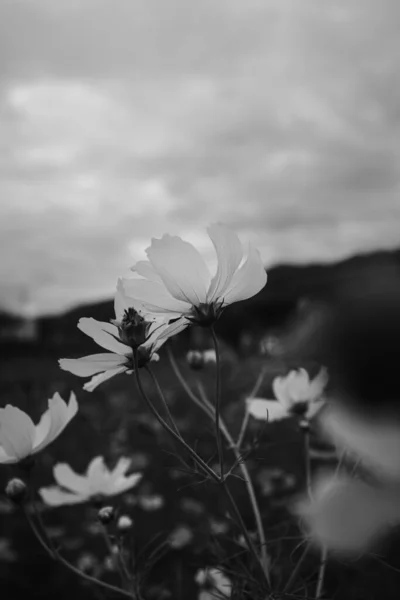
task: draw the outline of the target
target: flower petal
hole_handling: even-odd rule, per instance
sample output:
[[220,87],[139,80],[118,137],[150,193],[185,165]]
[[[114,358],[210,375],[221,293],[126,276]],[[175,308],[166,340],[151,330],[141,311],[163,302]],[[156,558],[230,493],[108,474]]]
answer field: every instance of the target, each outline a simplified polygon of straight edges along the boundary
[[293,403],[292,399],[288,393],[287,376],[278,376],[274,378],[272,384],[272,388],[276,399],[282,406],[286,411],[290,411],[292,407]]
[[246,407],[249,414],[257,419],[271,422],[285,418],[289,416],[284,407],[278,402],[274,400],[267,400],[259,398],[250,398],[246,400]]
[[111,481],[111,474],[109,470],[105,464],[103,456],[95,456],[90,462],[87,469],[86,474],[89,481],[89,487],[91,495],[99,494],[100,493],[108,495]]
[[136,272],[141,276],[150,281],[152,281],[163,285],[163,282],[161,278],[154,268],[150,261],[145,261],[141,260],[143,261],[138,261],[135,265],[131,267],[131,271]]
[[212,280],[207,296],[207,302],[211,303],[224,295],[234,275],[240,264],[243,257],[243,249],[242,244],[237,234],[225,226],[218,224],[214,224],[207,228],[207,231],[216,251],[218,261],[216,273]]
[[14,458],[18,461],[28,456],[32,453],[35,433],[35,427],[31,419],[27,414],[16,407],[8,404],[4,409],[0,409],[0,444],[3,448],[5,452],[10,458]]
[[120,477],[114,480],[112,486],[112,495],[116,495],[124,492],[133,487],[137,485],[142,478],[142,473],[135,473],[127,477]]
[[89,486],[87,477],[78,474],[74,472],[70,466],[66,463],[59,463],[54,466],[53,470],[53,474],[56,481],[59,486],[65,488],[70,491],[79,495],[87,495]]
[[147,347],[152,347],[154,352],[158,351],[163,344],[171,337],[178,334],[190,325],[190,321],[184,318],[181,318],[169,324],[165,323],[155,328],[154,331],[144,345]]
[[14,458],[16,457],[10,456],[8,455],[5,450],[1,445],[0,447],[0,464],[9,464],[13,463],[18,462],[18,459]]
[[199,253],[192,244],[184,241],[179,237],[166,234],[160,239],[153,238],[150,247],[145,250],[155,271],[159,274],[170,294],[175,298],[181,301],[196,305],[206,302],[207,291],[209,287],[211,279],[210,273],[205,262]]
[[388,419],[369,418],[361,414],[336,406],[330,406],[321,417],[321,426],[336,447],[356,457],[373,470],[376,474],[393,480],[400,481],[400,425]]
[[104,372],[94,376],[90,381],[84,384],[83,389],[88,392],[91,392],[102,383],[115,376],[122,373],[127,371],[127,367],[125,365],[114,369],[110,369]]
[[190,311],[191,306],[187,301],[183,302],[173,297],[169,292],[164,285],[143,279],[133,279],[122,278],[123,289],[130,300],[132,300],[133,306],[137,310],[141,309],[157,315],[174,318]]
[[259,252],[250,243],[248,256],[246,260],[240,268],[234,274],[224,294],[224,304],[228,304],[247,299],[257,294],[265,285],[267,281],[267,274],[263,265]]
[[126,356],[122,356],[118,354],[106,353],[102,353],[75,359],[59,359],[59,364],[60,368],[81,377],[87,377],[100,372],[111,370],[124,365],[128,363],[128,360]]
[[55,393],[48,403],[49,408],[42,416],[38,424],[35,428],[35,434],[33,452],[37,452],[49,444],[57,437],[58,437],[78,411],[78,405],[75,394],[71,391],[68,406],[58,393]]
[[87,335],[92,338],[99,345],[105,349],[120,355],[125,355],[130,354],[131,349],[127,346],[118,341],[119,335],[118,328],[111,323],[101,322],[91,318],[81,318],[78,323],[78,328]]
[[66,492],[62,490],[56,486],[50,486],[48,487],[44,487],[39,489],[39,493],[44,503],[50,506],[55,507],[66,505],[71,505],[86,502],[88,499],[88,497]]

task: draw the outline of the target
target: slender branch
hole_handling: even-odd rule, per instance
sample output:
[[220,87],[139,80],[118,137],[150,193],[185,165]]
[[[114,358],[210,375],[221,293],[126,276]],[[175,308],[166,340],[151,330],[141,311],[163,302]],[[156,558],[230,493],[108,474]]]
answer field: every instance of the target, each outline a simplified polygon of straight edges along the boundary
[[84,573],[75,567],[60,555],[59,552],[50,548],[40,534],[36,525],[26,509],[25,507],[23,511],[32,530],[41,545],[53,560],[57,560],[71,571],[85,580],[91,583],[102,587],[111,592],[119,594],[131,599],[135,599],[135,596],[131,593],[100,580]]
[[161,387],[155,375],[151,369],[146,365],[145,369],[151,377],[159,395],[164,407],[165,411],[172,426],[176,434],[180,437],[182,437],[178,429],[169,409],[168,405]]
[[[246,408],[245,412],[240,431],[236,445],[239,450],[243,442],[249,420],[249,413]],[[248,397],[249,399],[254,398],[257,394],[261,386],[265,376],[266,371],[266,367],[263,367],[260,372],[255,384]]]
[[320,599],[323,591],[324,579],[326,569],[327,559],[327,548],[324,544],[321,551],[321,557],[318,576],[315,599],[318,600]]
[[269,587],[270,585],[270,581],[264,566],[261,562],[256,549],[252,540],[248,532],[245,524],[242,518],[241,514],[231,493],[227,484],[227,480],[223,480],[221,484],[231,506],[237,520],[240,528],[242,532],[247,543],[248,548],[252,555],[257,565],[259,566],[264,579],[265,579]]
[[175,432],[161,416],[147,396],[145,392],[140,379],[137,352],[134,352],[134,358],[135,368],[134,370],[136,381],[139,391],[146,403],[152,413],[158,421],[170,434],[179,444],[181,444],[190,455],[199,467],[216,482],[220,482],[220,478],[208,464],[185,442],[183,438],[176,434]]
[[304,438],[304,456],[305,464],[306,486],[308,495],[311,501],[312,499],[312,482],[311,471],[310,448],[310,432],[309,423],[305,422],[302,429]]
[[[269,568],[270,562],[268,555],[266,540],[262,519],[254,488],[247,466],[243,460],[238,446],[235,442],[222,418],[221,417],[220,422],[221,431],[226,440],[228,445],[232,450],[234,454],[245,483],[256,524],[258,536],[260,544],[261,559],[265,575],[270,584]],[[171,354],[174,370],[178,378],[184,384],[184,389],[188,388],[190,392],[189,397],[209,416],[213,419],[213,408],[207,397],[204,387],[200,381],[197,382],[202,401],[195,396],[188,386]],[[254,387],[251,393],[254,396],[257,392],[265,374],[265,369],[263,369],[260,374]]]
[[217,338],[213,325],[210,328],[215,350],[216,356],[216,372],[217,370],[216,379],[215,404],[215,420],[216,440],[219,460],[220,472],[221,480],[224,475],[224,463],[223,448],[221,436],[220,420],[221,380],[221,372],[219,347]]
[[287,581],[283,590],[283,594],[284,593],[288,592],[292,584],[297,576],[301,566],[310,548],[309,544],[306,544],[302,554],[301,555],[290,575],[289,579]]
[[[106,545],[111,557],[115,559],[116,564],[121,580],[121,581],[126,588],[131,588],[132,582],[131,576],[127,570],[122,558],[121,553],[120,547],[117,545],[113,546],[112,541],[110,537],[106,527],[101,524],[101,528],[103,536],[105,540]],[[114,547],[118,550],[115,554]]]

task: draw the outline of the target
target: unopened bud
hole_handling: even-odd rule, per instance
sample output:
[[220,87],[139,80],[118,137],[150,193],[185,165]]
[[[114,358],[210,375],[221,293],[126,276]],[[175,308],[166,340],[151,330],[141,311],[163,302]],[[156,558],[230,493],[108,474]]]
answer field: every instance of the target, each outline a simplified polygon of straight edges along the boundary
[[120,338],[122,342],[130,346],[131,348],[136,349],[143,344],[144,344],[148,337],[149,329],[152,323],[147,321],[133,308],[126,309],[122,319],[118,326]]
[[8,498],[17,505],[20,505],[26,500],[28,493],[26,484],[19,478],[12,478],[7,484],[5,489],[5,493]]
[[108,525],[114,520],[115,512],[113,507],[111,506],[107,506],[102,508],[98,511],[98,520],[104,525]]
[[118,520],[117,525],[118,530],[122,531],[123,532],[129,530],[133,525],[133,520],[127,515],[121,515]]
[[304,419],[302,419],[299,423],[300,430],[304,432],[304,433],[308,433],[310,429],[310,425],[308,420]]
[[199,370],[203,368],[205,364],[205,362],[204,357],[202,352],[196,350],[192,350],[188,352],[186,356],[186,360],[189,366],[194,370]]

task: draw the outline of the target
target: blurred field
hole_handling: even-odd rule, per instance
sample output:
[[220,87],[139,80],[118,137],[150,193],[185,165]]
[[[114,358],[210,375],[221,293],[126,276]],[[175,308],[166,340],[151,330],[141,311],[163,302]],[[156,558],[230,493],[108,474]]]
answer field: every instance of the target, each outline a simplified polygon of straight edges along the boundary
[[[227,516],[225,503],[214,484],[184,470],[167,435],[148,413],[139,396],[132,376],[122,375],[109,381],[90,394],[81,390],[84,380],[58,369],[57,356],[23,353],[9,355],[4,347],[0,380],[1,404],[12,403],[25,410],[36,420],[46,407],[48,398],[57,390],[66,399],[71,389],[76,392],[80,406],[79,413],[59,438],[38,459],[34,477],[37,486],[52,484],[52,466],[59,461],[68,462],[75,470],[84,472],[92,456],[103,454],[111,467],[121,455],[132,457],[133,469],[143,471],[144,477],[138,487],[111,502],[124,514],[130,515],[135,523],[128,540],[139,557],[136,567],[146,574],[148,590],[146,600],[168,598],[179,600],[196,598],[195,571],[206,565],[219,565],[224,554],[233,555],[244,551],[238,542],[240,532]],[[275,581],[284,583],[300,554],[300,534],[287,509],[290,502],[304,485],[302,437],[293,420],[266,426],[250,421],[245,448],[258,443],[247,461],[259,497],[271,552],[277,568],[274,573]],[[21,597],[48,599],[107,597],[101,590],[88,587],[61,566],[50,561],[33,536],[20,513],[14,509],[3,495],[0,501],[0,597],[10,600]],[[118,583],[118,575],[110,569],[106,546],[97,526],[94,509],[87,505],[49,509],[39,504],[44,521],[70,561],[80,566],[87,564],[90,572],[112,583]],[[351,563],[331,560],[326,579],[331,598],[350,599],[397,598],[400,587],[400,555],[395,537],[383,550],[382,559],[394,567],[385,566],[379,557],[370,556]],[[242,357],[224,345],[223,358],[223,417],[236,438],[239,432],[246,397],[267,360],[267,374],[258,396],[272,397],[271,382],[274,376],[288,370],[285,361],[252,354]],[[172,371],[166,356],[162,355],[161,361],[154,367],[176,421],[185,438],[208,460],[215,461],[215,444],[213,428],[200,410],[186,397]],[[215,366],[208,366],[202,371],[190,371],[184,360],[185,348],[181,348],[179,363],[192,388],[196,390],[196,379],[201,378],[209,396],[213,400]],[[314,597],[318,554],[311,552],[300,573],[305,583],[292,597]],[[252,516],[243,483],[238,477],[232,477],[231,486],[246,522],[252,528]],[[4,466],[0,468],[0,489],[17,469]],[[148,393],[158,402],[151,384],[143,374]],[[231,465],[233,457],[226,451],[226,462]]]

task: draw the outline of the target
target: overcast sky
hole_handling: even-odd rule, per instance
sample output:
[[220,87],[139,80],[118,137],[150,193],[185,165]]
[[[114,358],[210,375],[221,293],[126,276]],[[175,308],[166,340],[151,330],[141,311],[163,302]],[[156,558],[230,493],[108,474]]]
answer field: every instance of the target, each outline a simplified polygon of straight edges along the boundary
[[202,231],[209,222],[223,221],[257,244],[267,265],[283,262],[331,261],[362,251],[400,246],[400,3],[396,0],[0,0],[0,304],[39,313],[61,311],[79,302],[112,296],[118,275],[142,256],[151,239],[167,232],[178,234],[208,250]]

